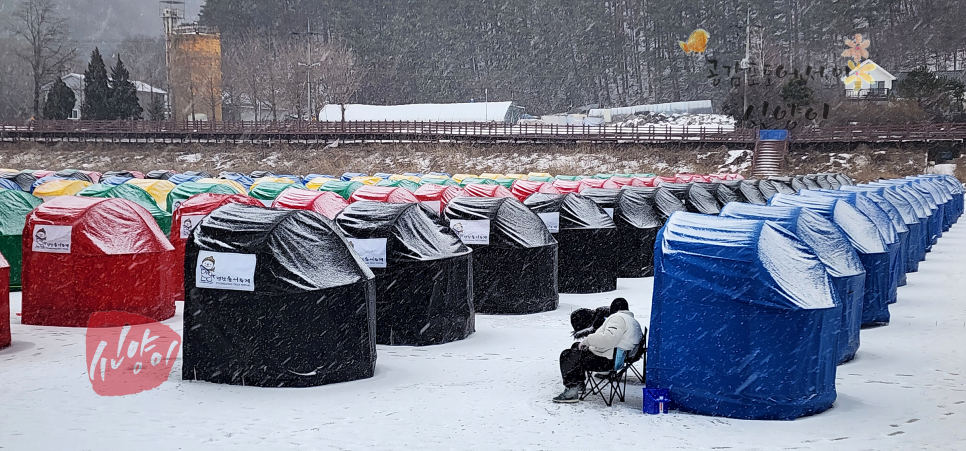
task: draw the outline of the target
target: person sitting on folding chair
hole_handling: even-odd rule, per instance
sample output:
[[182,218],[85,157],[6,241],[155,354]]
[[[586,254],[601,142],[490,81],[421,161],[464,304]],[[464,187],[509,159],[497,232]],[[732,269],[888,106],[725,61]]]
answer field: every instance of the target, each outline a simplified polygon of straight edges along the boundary
[[[559,403],[575,403],[579,401],[581,391],[585,383],[585,372],[590,371],[608,372],[615,369],[615,356],[634,355],[641,343],[643,336],[642,327],[629,310],[628,302],[622,298],[617,298],[610,304],[610,314],[599,328],[593,333],[588,335],[569,349],[562,351],[560,357],[560,368],[565,390],[552,401]],[[576,330],[575,337],[580,333]]]

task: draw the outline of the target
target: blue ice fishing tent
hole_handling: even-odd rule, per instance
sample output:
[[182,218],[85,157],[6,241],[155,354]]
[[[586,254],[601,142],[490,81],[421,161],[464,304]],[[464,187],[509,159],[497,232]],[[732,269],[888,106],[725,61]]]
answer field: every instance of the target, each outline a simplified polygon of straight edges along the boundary
[[169,177],[168,181],[177,185],[190,182],[195,182],[203,178],[199,176],[194,176],[186,174],[176,174]]
[[775,223],[792,232],[809,247],[819,260],[824,264],[831,282],[836,303],[842,305],[842,330],[839,335],[838,363],[844,363],[853,359],[860,345],[860,333],[865,280],[866,274],[858,255],[840,228],[827,219],[809,210],[798,207],[783,207],[754,205],[732,202],[723,207],[720,215],[727,218],[753,220],[763,220]]
[[647,387],[669,388],[670,397],[679,409],[694,413],[744,419],[789,420],[827,410],[836,399],[835,380],[842,307],[835,302],[826,269],[809,247],[793,233],[773,222],[735,219],[681,212],[673,214],[658,236],[655,248],[655,275],[647,359]]
[[[935,223],[933,213],[934,211],[924,197],[913,188],[911,182],[905,181],[891,181],[883,180],[869,184],[875,186],[884,186],[889,188],[904,199],[907,200],[916,211],[917,216],[920,220],[920,226],[922,229],[923,240],[921,244],[923,249],[920,261],[925,260],[925,254],[931,250],[931,247],[936,238],[935,233]],[[888,190],[885,196],[890,197]]]
[[770,205],[790,207],[799,207],[813,211],[831,221],[841,229],[858,254],[866,273],[865,288],[862,311],[862,326],[868,326],[882,324],[887,324],[890,320],[888,305],[895,286],[891,270],[889,249],[883,240],[875,224],[866,216],[843,200],[825,196],[813,197],[780,194],[770,199]]
[[907,177],[907,179],[911,179],[920,184],[928,190],[938,202],[940,198],[942,199],[943,211],[943,230],[948,231],[951,226],[955,221],[959,209],[953,205],[954,197],[950,189],[940,180],[934,177],[928,176],[920,176],[918,177]]
[[880,183],[898,187],[905,195],[915,199],[920,204],[928,211],[927,232],[928,238],[926,251],[929,252],[932,246],[937,243],[938,239],[942,234],[942,219],[938,204],[934,201],[932,196],[921,191],[917,188],[914,181],[905,179],[897,180],[881,180]]
[[950,175],[927,175],[922,177],[924,177],[943,184],[952,196],[952,224],[955,224],[964,212],[964,188],[962,183],[957,179]]
[[[903,242],[901,251],[906,273],[918,271],[918,265],[925,253],[923,244],[925,240],[925,234],[915,210],[909,201],[896,193],[892,187],[861,184],[863,185],[843,186],[840,190],[862,193],[890,215],[898,232],[903,230],[898,223],[902,224],[908,231],[907,237]],[[905,285],[905,276],[900,281],[900,286]]]
[[118,186],[124,184],[128,181],[133,179],[133,177],[119,176],[113,176],[108,178],[99,180],[99,184],[110,186]]
[[0,179],[0,190],[9,190],[22,191],[22,189],[17,183],[12,180],[8,179]]
[[236,172],[222,172],[219,174],[219,178],[234,181],[244,186],[247,192],[254,183],[254,180],[244,174]]
[[364,177],[369,175],[365,173],[363,173],[345,172],[340,178],[341,181],[351,181],[353,178],[358,177]]
[[[938,215],[941,225],[941,232],[949,230],[948,216],[946,212],[947,203],[951,200],[951,196],[948,197],[936,184],[926,178],[914,177],[906,177],[905,180],[909,180],[913,182],[912,186],[926,197],[931,197],[939,209]],[[941,237],[942,233],[938,235]]]
[[897,302],[897,286],[904,285],[905,273],[905,260],[902,254],[902,241],[904,237],[908,239],[908,229],[904,227],[905,235],[900,234],[895,228],[892,220],[887,213],[867,197],[855,192],[832,190],[810,190],[799,193],[805,197],[833,197],[845,201],[854,207],[873,222],[888,250],[890,274],[889,304]]

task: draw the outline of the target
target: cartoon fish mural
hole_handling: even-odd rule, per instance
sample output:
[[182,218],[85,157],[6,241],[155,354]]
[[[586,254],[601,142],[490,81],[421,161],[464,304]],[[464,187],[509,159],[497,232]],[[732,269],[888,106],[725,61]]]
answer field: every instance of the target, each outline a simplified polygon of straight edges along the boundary
[[706,49],[710,36],[708,32],[703,29],[696,29],[689,37],[687,42],[679,41],[679,45],[686,54],[697,53],[704,53]]

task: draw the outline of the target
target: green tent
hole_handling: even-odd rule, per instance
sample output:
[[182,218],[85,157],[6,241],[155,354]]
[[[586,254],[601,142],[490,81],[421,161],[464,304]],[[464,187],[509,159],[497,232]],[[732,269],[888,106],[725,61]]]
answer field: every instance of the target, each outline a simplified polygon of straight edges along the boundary
[[560,175],[558,175],[554,178],[557,180],[575,181],[579,181],[587,177],[582,176]]
[[254,186],[248,194],[251,197],[259,200],[267,206],[270,206],[275,199],[286,189],[305,189],[304,185],[298,184],[271,182],[263,182]]
[[529,176],[528,175],[527,180],[533,181],[544,182],[552,183],[555,180],[554,177],[542,176]]
[[364,186],[363,183],[351,181],[329,181],[318,188],[318,191],[326,191],[335,192],[347,200],[349,199],[354,191]]
[[394,180],[390,180],[386,179],[379,182],[374,186],[400,187],[405,189],[411,192],[415,192],[419,188],[420,184],[407,179]]
[[167,199],[167,210],[173,213],[177,208],[182,203],[192,196],[203,193],[226,194],[241,194],[229,185],[225,184],[190,182],[186,182],[179,185],[168,194]]
[[470,184],[496,185],[499,184],[496,180],[472,177],[469,177],[464,179],[460,182],[460,186],[465,187]]
[[460,184],[449,177],[429,175],[425,175],[420,180],[420,185],[432,184],[446,186],[457,186]]
[[156,221],[158,225],[167,237],[170,233],[172,215],[159,207],[154,198],[146,191],[138,186],[127,183],[115,186],[99,184],[92,185],[79,192],[77,196],[101,198],[116,198],[125,199],[136,203],[147,210]]
[[21,284],[22,258],[22,232],[25,226],[26,218],[31,211],[42,203],[41,199],[23,191],[15,190],[0,190],[0,252],[10,265],[10,287],[19,288]]
[[513,182],[517,179],[507,178],[498,178],[494,181],[501,185],[507,188],[507,189],[511,189],[513,184]]
[[609,173],[599,173],[601,174],[597,174],[592,178],[597,179],[609,179],[615,176],[617,176],[617,174]]
[[650,173],[638,173],[636,174],[632,174],[632,177],[656,177],[656,174]]

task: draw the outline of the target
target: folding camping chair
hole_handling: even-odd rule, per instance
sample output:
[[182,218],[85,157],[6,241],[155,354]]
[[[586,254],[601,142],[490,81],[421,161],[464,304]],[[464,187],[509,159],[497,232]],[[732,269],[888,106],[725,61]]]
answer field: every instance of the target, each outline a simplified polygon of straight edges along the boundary
[[[647,328],[644,328],[642,341],[633,355],[625,356],[622,361],[619,355],[615,355],[615,369],[603,374],[598,374],[594,371],[586,371],[584,387],[579,400],[595,395],[599,395],[607,406],[611,406],[616,396],[621,402],[625,402],[627,375],[628,371],[632,372],[642,384],[645,381],[643,371],[646,367]],[[642,370],[638,370],[635,365],[639,360],[644,362]],[[623,353],[623,350],[617,349],[616,353]]]

